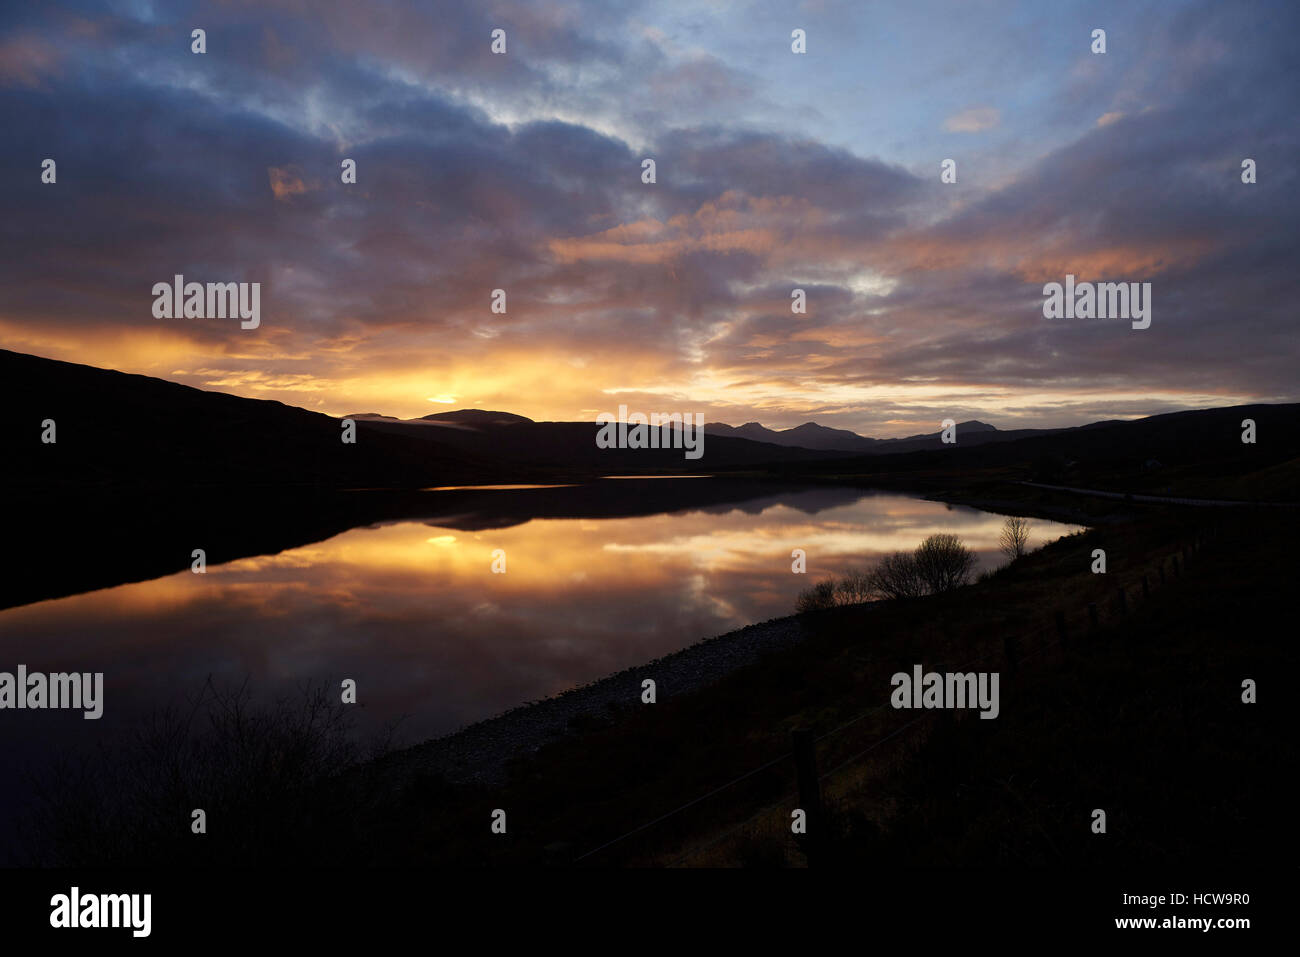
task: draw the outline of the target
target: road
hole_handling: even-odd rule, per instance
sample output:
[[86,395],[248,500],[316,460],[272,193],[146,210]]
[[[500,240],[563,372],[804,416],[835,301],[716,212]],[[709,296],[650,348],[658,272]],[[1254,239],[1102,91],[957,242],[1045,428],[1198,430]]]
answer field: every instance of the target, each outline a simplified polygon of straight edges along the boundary
[[1045,484],[1032,482],[1020,482],[1019,484],[1032,487],[1114,499],[1127,501],[1198,506],[1210,506],[1229,507],[1233,506],[1260,507],[1300,507],[1300,503],[1258,502],[1170,497],[1079,488]]

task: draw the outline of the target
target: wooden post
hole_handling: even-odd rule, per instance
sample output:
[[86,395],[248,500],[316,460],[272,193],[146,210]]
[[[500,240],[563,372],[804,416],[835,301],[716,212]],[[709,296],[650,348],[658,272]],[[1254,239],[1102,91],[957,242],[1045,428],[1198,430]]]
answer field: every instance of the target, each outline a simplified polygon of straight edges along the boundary
[[823,832],[824,818],[821,807],[820,785],[817,774],[815,740],[811,730],[801,729],[792,731],[792,748],[797,773],[800,804],[805,813],[807,830],[803,844],[809,868],[820,861],[820,851],[823,844]]
[[1090,632],[1094,634],[1098,631],[1098,612],[1096,602],[1088,602],[1088,611],[1090,623]]

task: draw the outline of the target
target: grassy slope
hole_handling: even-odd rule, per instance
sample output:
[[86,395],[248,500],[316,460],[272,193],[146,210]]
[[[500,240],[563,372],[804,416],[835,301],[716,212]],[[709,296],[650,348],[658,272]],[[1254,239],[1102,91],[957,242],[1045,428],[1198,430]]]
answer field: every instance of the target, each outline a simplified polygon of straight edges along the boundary
[[[991,653],[981,670],[1003,671],[1001,718],[940,723],[933,714],[824,782],[836,835],[829,852],[844,861],[928,865],[1006,863],[1059,864],[1256,861],[1272,852],[1281,760],[1295,751],[1278,716],[1280,689],[1268,682],[1297,658],[1272,615],[1285,610],[1288,567],[1277,559],[1291,547],[1295,522],[1273,519],[1253,529],[1229,523],[1175,580],[1169,558],[1191,530],[1176,516],[1072,536],[978,586],[947,597],[821,613],[814,641],[733,676],[705,692],[674,700],[668,688],[654,707],[633,704],[607,727],[560,741],[519,767],[515,781],[503,794],[449,791],[428,780],[409,798],[414,806],[442,805],[442,813],[399,828],[413,837],[401,856],[410,860],[559,865],[788,751],[789,730],[805,726],[823,734],[887,700],[890,675],[917,662],[954,668]],[[787,830],[795,775],[786,760],[584,861],[593,864],[802,864],[805,856]],[[819,745],[820,768],[831,769],[919,715],[885,708],[868,714]],[[494,839],[486,831],[486,808],[509,808],[511,835]],[[1025,661],[1013,679],[1002,657],[1006,634],[1017,635]],[[1264,703],[1251,707],[1238,703],[1242,676],[1262,681]],[[1088,828],[1092,808],[1108,808],[1110,834],[1097,838]],[[1106,547],[1111,567],[1105,577],[1088,571],[1092,547]],[[1087,601],[1098,601],[1103,632],[1087,641]],[[1056,648],[1053,614],[1064,609],[1072,641]],[[1126,586],[1131,615],[1120,615],[1114,589]],[[1154,591],[1144,603],[1139,575],[1146,571]],[[1168,580],[1162,589],[1155,569],[1163,559]],[[773,801],[776,808],[735,829]]]
[[[789,756],[790,730],[803,727],[825,736],[817,750],[830,817],[823,862],[856,866],[1250,864],[1286,857],[1295,841],[1284,776],[1295,767],[1286,682],[1296,666],[1291,588],[1300,518],[1289,513],[1251,514],[1235,511],[1143,512],[1141,518],[1065,538],[974,586],[940,597],[837,609],[804,617],[814,637],[692,694],[678,694],[663,681],[654,706],[631,700],[518,761],[505,787],[454,786],[433,777],[415,777],[400,788],[365,762],[340,779],[334,757],[307,773],[293,772],[301,755],[320,752],[320,733],[291,724],[250,758],[238,747],[225,762],[198,762],[196,776],[154,781],[117,814],[65,788],[41,859],[71,864],[407,864],[440,866],[803,865],[804,849],[788,831],[796,778]],[[939,712],[898,712],[887,706],[891,675],[916,663],[938,670],[999,670],[1002,674],[1000,718],[944,720]],[[221,825],[222,840],[194,841],[182,823],[193,806],[205,806]],[[589,851],[770,762],[766,768],[593,855]],[[1171,557],[1211,520],[1217,533],[1175,577]],[[1240,704],[1241,678],[1260,681],[1260,705]],[[1090,834],[1090,813],[1099,806],[1110,815],[1107,836]],[[1021,661],[1013,676],[1004,655],[1006,635],[1016,637]],[[507,810],[508,834],[492,835],[488,822],[495,807]],[[1091,574],[1092,549],[1107,550],[1108,574]],[[1069,641],[1057,644],[1054,614],[1064,611]],[[1101,630],[1089,636],[1087,603],[1097,603]],[[1118,610],[1118,587],[1126,590],[1129,614]],[[229,733],[214,739],[229,751]],[[1152,595],[1141,597],[1144,572]]]

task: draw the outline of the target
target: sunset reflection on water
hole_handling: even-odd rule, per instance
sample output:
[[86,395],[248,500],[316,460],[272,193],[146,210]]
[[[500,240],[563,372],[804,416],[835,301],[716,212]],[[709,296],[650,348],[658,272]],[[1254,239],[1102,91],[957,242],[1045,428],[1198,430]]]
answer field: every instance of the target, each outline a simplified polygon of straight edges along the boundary
[[[883,553],[911,548],[932,532],[956,532],[989,568],[999,563],[996,542],[1004,517],[899,495],[810,489],[737,504],[626,518],[535,519],[508,527],[484,529],[481,516],[443,517],[438,524],[409,521],[353,529],[313,545],[209,567],[204,576],[185,572],[0,612],[6,660],[37,670],[105,671],[106,718],[92,730],[50,715],[7,723],[5,745],[23,728],[50,742],[64,732],[104,734],[150,708],[195,693],[210,674],[218,683],[238,684],[246,678],[258,694],[285,693],[304,683],[356,679],[362,724],[370,728],[402,716],[401,740],[419,740],[668,653],[702,639],[792,611],[796,595],[818,578],[868,565]],[[1034,519],[1031,545],[1037,546],[1077,528]],[[791,551],[807,552],[807,575],[791,573]],[[492,574],[493,551],[505,551],[506,573]]]

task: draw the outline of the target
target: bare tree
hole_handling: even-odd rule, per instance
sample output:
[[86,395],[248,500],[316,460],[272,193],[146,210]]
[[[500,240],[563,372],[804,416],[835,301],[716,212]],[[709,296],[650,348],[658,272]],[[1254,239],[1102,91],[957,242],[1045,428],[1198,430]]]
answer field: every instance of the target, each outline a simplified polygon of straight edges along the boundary
[[841,577],[818,582],[798,595],[795,611],[804,612],[883,599],[912,598],[947,591],[969,582],[976,560],[974,555],[954,534],[937,534],[929,537],[912,552],[897,552],[884,556],[871,572],[854,570]]
[[832,578],[818,583],[801,592],[796,601],[796,611],[800,613],[833,607],[836,603],[836,583]]
[[833,578],[818,582],[801,593],[796,602],[796,612],[802,612],[867,602],[880,597],[873,586],[872,577],[868,572],[853,569],[841,578]]
[[870,575],[870,584],[873,590],[884,598],[905,598],[918,597],[926,593],[914,555],[903,552],[897,552],[883,558]]
[[836,582],[836,598],[837,604],[848,605],[869,602],[878,596],[873,588],[870,574],[861,570],[852,570],[841,579]]
[[999,540],[999,548],[1012,562],[1027,553],[1030,524],[1026,518],[1015,516],[1006,518]]
[[948,591],[968,583],[976,561],[974,554],[964,546],[956,535],[942,533],[933,535],[924,540],[914,553],[914,560],[918,575],[927,593],[938,593]]

